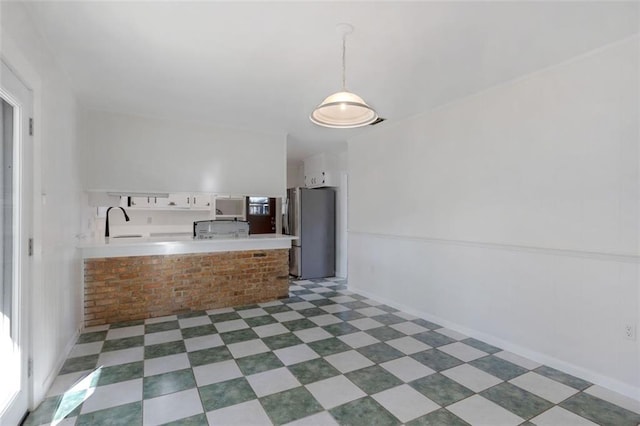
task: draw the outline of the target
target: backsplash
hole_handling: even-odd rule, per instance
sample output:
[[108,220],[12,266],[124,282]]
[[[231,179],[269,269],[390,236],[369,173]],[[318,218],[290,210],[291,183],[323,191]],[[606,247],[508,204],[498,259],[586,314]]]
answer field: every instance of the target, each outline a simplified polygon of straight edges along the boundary
[[[109,215],[111,236],[136,234],[140,234],[144,236],[153,236],[153,234],[193,233],[193,222],[199,220],[206,220],[210,219],[210,211],[205,211],[183,210],[165,211],[143,210],[138,210],[130,208],[125,208],[130,219],[130,222],[125,221],[124,216],[121,211],[112,210]],[[93,216],[89,222],[89,226],[90,238],[97,238],[104,236],[105,228],[105,217],[98,217],[98,209],[94,208]]]

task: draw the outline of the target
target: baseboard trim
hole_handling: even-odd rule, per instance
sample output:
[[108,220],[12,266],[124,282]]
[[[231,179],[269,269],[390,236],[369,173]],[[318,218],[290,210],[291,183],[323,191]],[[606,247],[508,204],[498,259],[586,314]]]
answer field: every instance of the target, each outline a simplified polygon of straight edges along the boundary
[[565,372],[628,397],[634,400],[640,401],[640,388],[619,381],[576,365],[513,343],[494,336],[427,313],[348,284],[348,289],[352,291],[410,314],[441,325],[452,330],[482,341],[531,360]]

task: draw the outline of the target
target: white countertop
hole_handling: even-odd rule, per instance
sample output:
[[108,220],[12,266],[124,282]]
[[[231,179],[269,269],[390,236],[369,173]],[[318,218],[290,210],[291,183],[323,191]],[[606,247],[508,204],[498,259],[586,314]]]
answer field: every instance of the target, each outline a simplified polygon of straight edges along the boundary
[[78,247],[82,252],[82,258],[95,258],[181,254],[215,252],[256,250],[277,249],[287,249],[291,247],[291,241],[299,237],[279,234],[258,234],[243,238],[194,239],[190,236],[183,235],[155,237],[112,238],[105,238],[86,240],[79,243]]

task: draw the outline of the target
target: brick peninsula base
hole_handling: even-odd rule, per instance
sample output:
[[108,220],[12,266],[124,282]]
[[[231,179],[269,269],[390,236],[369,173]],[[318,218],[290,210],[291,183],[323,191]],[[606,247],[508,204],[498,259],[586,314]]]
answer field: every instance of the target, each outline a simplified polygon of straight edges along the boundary
[[190,254],[136,256],[122,257],[92,258],[84,259],[84,326],[91,326],[219,308],[237,306],[274,300],[288,296],[288,249],[272,249],[268,250],[236,251]]

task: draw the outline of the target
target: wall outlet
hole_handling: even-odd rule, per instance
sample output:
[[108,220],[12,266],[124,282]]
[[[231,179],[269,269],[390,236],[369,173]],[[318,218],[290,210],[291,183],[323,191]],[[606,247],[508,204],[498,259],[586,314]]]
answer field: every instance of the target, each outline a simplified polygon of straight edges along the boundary
[[631,324],[625,324],[624,327],[624,335],[625,339],[630,340],[636,340],[636,329],[635,325]]
[[152,217],[147,217],[147,224],[152,224]]

